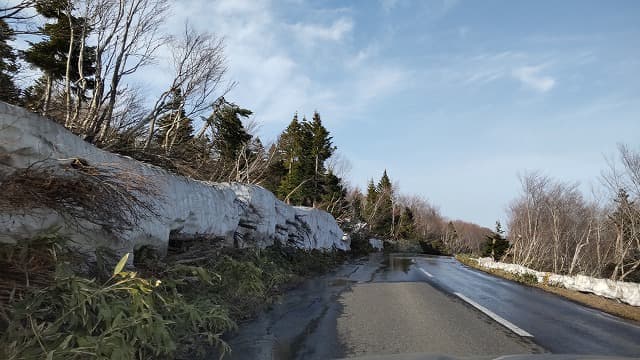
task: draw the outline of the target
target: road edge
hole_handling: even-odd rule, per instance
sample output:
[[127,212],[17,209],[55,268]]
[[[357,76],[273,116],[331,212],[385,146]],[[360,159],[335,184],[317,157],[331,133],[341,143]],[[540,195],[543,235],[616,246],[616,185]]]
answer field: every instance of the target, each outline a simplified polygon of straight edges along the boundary
[[640,325],[640,308],[625,304],[593,294],[583,293],[576,291],[537,283],[535,284],[520,281],[512,274],[499,269],[491,269],[485,268],[477,264],[472,258],[456,255],[454,257],[459,263],[472,269],[478,270],[496,277],[518,283],[522,285],[539,289],[549,293],[554,294],[577,304],[614,316],[633,322],[637,325]]

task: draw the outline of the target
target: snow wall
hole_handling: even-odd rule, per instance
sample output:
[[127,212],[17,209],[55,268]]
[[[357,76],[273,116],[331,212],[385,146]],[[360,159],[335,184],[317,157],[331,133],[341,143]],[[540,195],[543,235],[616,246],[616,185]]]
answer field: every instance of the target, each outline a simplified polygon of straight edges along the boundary
[[187,238],[200,237],[219,239],[225,246],[248,247],[265,247],[277,242],[307,249],[331,249],[350,250],[350,241],[331,215],[318,209],[290,206],[279,200],[269,191],[259,186],[237,183],[209,183],[174,175],[158,167],[96,148],[54,122],[20,108],[0,102],[0,172],[7,174],[40,161],[59,163],[79,158],[96,167],[106,166],[134,174],[153,186],[157,195],[144,196],[143,200],[154,205],[157,215],[140,221],[136,228],[123,234],[119,241],[115,241],[97,226],[92,224],[83,224],[82,228],[67,226],[61,217],[46,208],[30,210],[26,213],[0,213],[0,243],[15,243],[55,228],[79,246],[90,250],[100,246],[107,246],[120,253],[129,252],[142,246],[152,246],[161,253],[166,253],[171,233],[172,238]]
[[596,278],[583,275],[577,275],[571,276],[537,271],[520,265],[507,263],[497,262],[490,257],[477,259],[479,265],[486,268],[499,269],[516,274],[530,274],[535,275],[539,283],[545,282],[552,285],[559,285],[572,290],[591,293],[608,298],[615,299],[634,306],[640,306],[640,284],[636,283],[617,281],[606,279]]

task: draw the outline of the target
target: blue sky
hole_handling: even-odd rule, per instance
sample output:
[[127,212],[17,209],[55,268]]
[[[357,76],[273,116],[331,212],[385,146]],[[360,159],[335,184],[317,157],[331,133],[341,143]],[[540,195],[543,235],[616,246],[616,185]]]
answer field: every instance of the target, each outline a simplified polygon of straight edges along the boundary
[[[198,30],[207,30],[225,37],[230,79],[239,82],[228,98],[254,111],[256,120],[261,124],[259,136],[272,141],[297,112],[309,116],[318,109],[342,155],[352,163],[348,182],[362,188],[370,177],[379,177],[385,167],[404,193],[421,195],[440,207],[443,215],[491,226],[497,218],[505,220],[504,208],[519,192],[518,173],[535,169],[561,180],[579,181],[587,192],[606,165],[604,157],[616,154],[616,144],[622,142],[638,147],[640,129],[640,1],[490,1],[450,0],[416,1],[407,0],[355,1],[184,0],[176,2],[167,27],[181,30],[186,19]],[[145,78],[151,88],[162,77],[152,74]]]

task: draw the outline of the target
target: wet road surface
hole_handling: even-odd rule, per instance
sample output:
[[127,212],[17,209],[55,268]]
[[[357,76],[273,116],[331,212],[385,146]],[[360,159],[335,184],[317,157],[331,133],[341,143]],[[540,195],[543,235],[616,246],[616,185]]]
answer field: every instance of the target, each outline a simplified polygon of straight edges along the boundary
[[374,354],[427,353],[467,356],[536,353],[540,352],[640,356],[640,326],[574,303],[552,294],[495,277],[467,267],[448,257],[435,257],[373,254],[370,258],[343,265],[334,273],[311,279],[287,294],[272,309],[253,321],[241,325],[237,334],[228,340],[233,350],[230,359],[326,359]]

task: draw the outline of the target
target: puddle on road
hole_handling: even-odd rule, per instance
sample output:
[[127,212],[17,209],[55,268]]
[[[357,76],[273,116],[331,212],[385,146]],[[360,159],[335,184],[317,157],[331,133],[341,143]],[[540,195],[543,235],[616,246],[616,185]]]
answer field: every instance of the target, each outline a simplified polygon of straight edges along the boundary
[[415,264],[415,260],[410,257],[405,257],[392,255],[388,255],[390,256],[386,257],[383,263],[387,271],[400,271],[406,273],[410,271],[411,266]]

